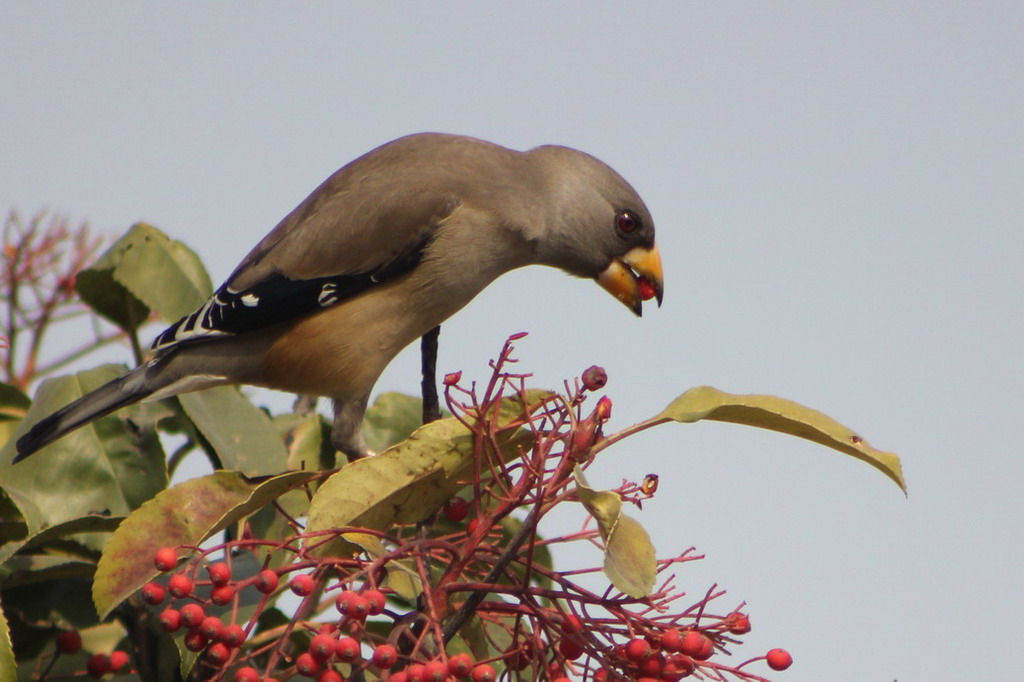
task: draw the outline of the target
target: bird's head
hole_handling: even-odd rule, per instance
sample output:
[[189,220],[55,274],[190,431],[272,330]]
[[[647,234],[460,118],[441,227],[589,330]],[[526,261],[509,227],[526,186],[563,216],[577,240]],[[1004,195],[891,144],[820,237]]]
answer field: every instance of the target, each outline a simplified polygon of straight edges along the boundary
[[538,255],[544,264],[555,266],[575,275],[593,279],[637,315],[642,315],[642,302],[655,297],[660,307],[663,296],[663,274],[659,251],[656,245],[654,223],[646,206],[634,189],[614,170],[594,157],[573,149],[559,146],[543,146],[528,152],[539,166],[546,183],[545,192],[551,203],[544,235],[538,241]]

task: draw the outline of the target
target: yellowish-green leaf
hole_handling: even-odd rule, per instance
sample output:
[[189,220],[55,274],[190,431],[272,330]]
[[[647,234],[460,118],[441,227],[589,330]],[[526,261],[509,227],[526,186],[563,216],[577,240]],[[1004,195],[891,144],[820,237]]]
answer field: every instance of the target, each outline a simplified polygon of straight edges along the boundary
[[0,611],[0,680],[13,680],[17,679],[17,669],[8,624],[2,611]]
[[[311,502],[307,530],[311,532],[333,528],[353,527],[384,530],[396,523],[415,523],[425,519],[463,487],[471,472],[474,452],[473,434],[456,418],[436,420],[419,428],[404,441],[375,456],[349,463],[321,485]],[[511,430],[503,434],[502,452],[508,459],[533,444],[532,434]],[[510,399],[504,402],[497,419],[499,427],[519,418],[525,408],[518,400]],[[549,391],[531,391],[527,397],[530,410],[552,395]],[[317,550],[325,554],[339,553],[350,554],[355,548],[348,542],[347,546],[327,545]]]
[[730,394],[708,386],[690,389],[675,399],[658,415],[649,421],[655,422],[672,420],[685,423],[708,420],[736,423],[768,429],[803,438],[834,449],[866,462],[882,472],[906,492],[906,486],[899,457],[894,453],[877,450],[852,430],[824,414],[795,402],[772,395]]
[[574,473],[581,502],[598,524],[601,535],[605,542],[604,570],[614,587],[627,596],[641,598],[650,594],[656,581],[657,566],[655,549],[649,535],[639,522],[621,512],[622,505],[620,496],[613,491],[595,491],[589,486],[581,469],[577,466]]
[[189,480],[161,492],[126,518],[114,533],[105,547],[98,565],[93,586],[93,601],[101,618],[105,618],[111,610],[157,574],[151,560],[156,550],[162,546],[197,545],[210,536],[258,509],[287,491],[308,481],[316,472],[292,472],[261,481],[249,480],[236,472],[219,471],[209,475]]
[[[397,595],[410,602],[415,600],[422,592],[422,582],[411,560],[389,560],[386,564],[388,572],[385,584],[395,590]],[[344,540],[359,546],[371,557],[378,559],[387,554],[387,550],[378,536],[366,533],[351,532],[343,534]]]

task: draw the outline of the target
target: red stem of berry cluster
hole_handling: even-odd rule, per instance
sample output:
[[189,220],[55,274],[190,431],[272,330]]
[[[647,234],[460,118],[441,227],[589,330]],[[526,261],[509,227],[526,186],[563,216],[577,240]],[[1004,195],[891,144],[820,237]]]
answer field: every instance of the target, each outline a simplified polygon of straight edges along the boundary
[[[610,402],[585,415],[583,408],[591,390],[576,380],[562,395],[551,395],[532,406],[524,383],[528,375],[511,372],[515,337],[509,339],[492,365],[492,375],[481,394],[446,378],[445,399],[450,410],[474,435],[474,466],[466,485],[472,496],[472,521],[466,529],[441,520],[426,526],[396,526],[385,531],[339,527],[311,534],[300,530],[276,543],[244,536],[209,550],[195,549],[195,563],[183,572],[198,578],[198,566],[217,551],[229,560],[249,551],[264,557],[262,573],[237,580],[227,618],[233,623],[240,618],[238,593],[255,587],[275,556],[273,575],[290,578],[291,589],[304,598],[288,623],[254,634],[256,621],[280,590],[263,594],[246,622],[247,648],[236,650],[220,670],[211,664],[209,651],[204,658],[214,675],[225,674],[228,667],[258,660],[266,677],[294,666],[301,672],[319,663],[293,650],[294,634],[303,631],[353,638],[373,649],[394,646],[398,668],[450,661],[445,647],[473,622],[472,631],[493,653],[474,663],[479,666],[501,663],[515,675],[529,665],[528,679],[556,679],[570,674],[609,680],[641,675],[641,666],[666,666],[652,677],[670,681],[693,673],[704,679],[761,681],[765,679],[720,661],[750,623],[738,608],[723,614],[709,610],[725,593],[714,586],[687,607],[677,606],[686,593],[677,590],[669,568],[702,558],[691,549],[657,563],[661,584],[646,598],[628,597],[609,587],[600,594],[577,583],[576,576],[596,573],[600,567],[559,571],[538,560],[538,550],[573,542],[601,544],[599,531],[585,524],[579,532],[540,540],[537,526],[552,508],[575,497],[573,467],[586,467],[602,444],[601,430],[610,409]],[[376,556],[329,557],[315,550],[352,531],[374,535],[388,551]],[[370,617],[378,623],[371,628],[348,601],[368,591],[390,593],[392,604]],[[414,607],[398,599],[387,579],[400,565],[414,572],[420,586]],[[626,503],[648,500],[655,490],[626,480],[616,491]],[[655,659],[633,659],[625,644],[646,639]],[[707,651],[685,653],[672,642],[689,632]],[[501,526],[517,510],[526,514],[516,530],[507,538]],[[353,661],[350,680],[372,669],[369,661]],[[510,418],[509,399],[524,405],[522,413]],[[509,453],[510,442],[521,443],[519,451]],[[337,601],[340,618],[329,611]]]

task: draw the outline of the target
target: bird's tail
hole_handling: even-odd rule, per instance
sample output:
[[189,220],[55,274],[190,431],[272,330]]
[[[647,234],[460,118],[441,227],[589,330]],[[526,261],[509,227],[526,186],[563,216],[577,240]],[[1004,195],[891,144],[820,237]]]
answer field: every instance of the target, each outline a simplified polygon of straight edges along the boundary
[[17,463],[68,433],[92,421],[145,398],[165,387],[172,379],[160,371],[162,362],[155,360],[136,368],[78,399],[35,424],[16,444],[17,453],[12,462]]

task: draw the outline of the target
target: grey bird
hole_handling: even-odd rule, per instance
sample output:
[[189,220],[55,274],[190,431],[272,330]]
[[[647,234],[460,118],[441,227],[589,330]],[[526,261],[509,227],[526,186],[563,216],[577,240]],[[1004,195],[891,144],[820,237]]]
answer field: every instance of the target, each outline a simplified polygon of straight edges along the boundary
[[639,316],[645,299],[662,300],[662,268],[650,212],[633,188],[613,169],[588,154],[563,146],[541,146],[524,153],[465,136],[428,133],[405,136],[373,150],[335,172],[259,242],[204,305],[157,336],[148,361],[36,423],[17,443],[16,463],[73,430],[127,405],[224,384],[241,383],[333,399],[332,445],[351,458],[368,454],[359,430],[372,388],[389,362],[404,348],[458,311],[501,274],[528,265],[548,265],[579,277],[593,279]]

